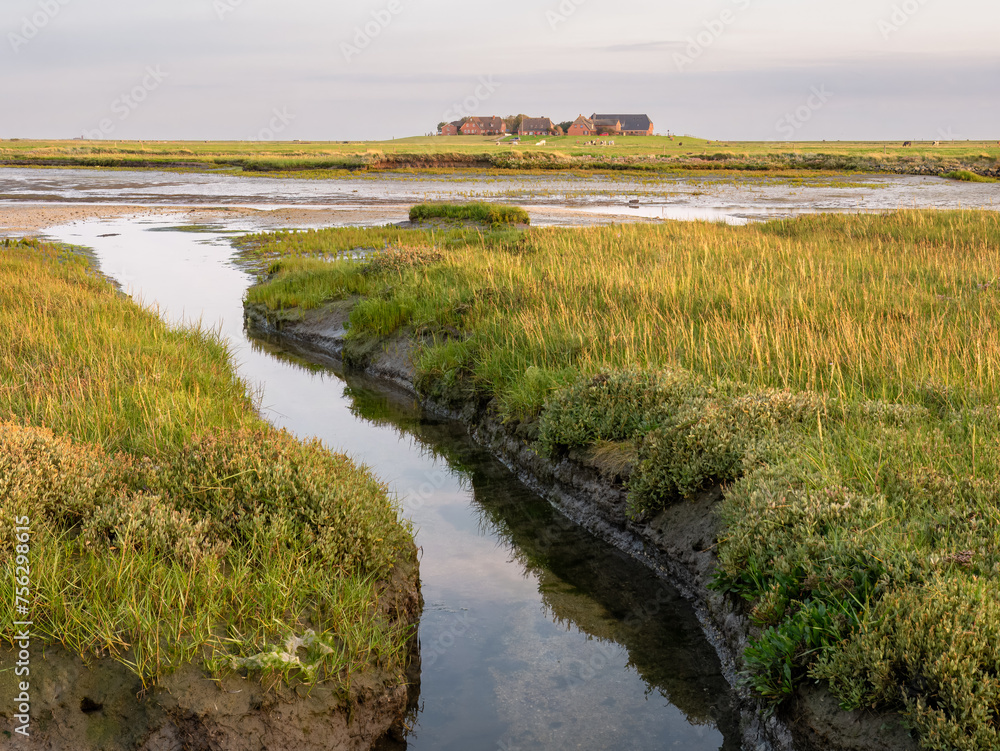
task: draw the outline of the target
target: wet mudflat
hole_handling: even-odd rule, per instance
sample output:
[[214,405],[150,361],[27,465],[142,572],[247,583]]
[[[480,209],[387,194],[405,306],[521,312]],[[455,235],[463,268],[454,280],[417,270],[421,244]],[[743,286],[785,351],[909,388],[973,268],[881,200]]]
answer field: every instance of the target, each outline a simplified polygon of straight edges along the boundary
[[724,177],[605,175],[441,175],[383,174],[325,180],[237,176],[221,172],[214,173],[0,168],[0,213],[5,207],[37,205],[225,208],[273,213],[294,210],[299,214],[288,225],[302,226],[321,223],[379,223],[403,221],[410,205],[424,201],[492,200],[508,202],[527,207],[535,224],[564,224],[613,218],[620,220],[699,219],[743,223],[749,220],[784,217],[819,211],[883,211],[918,207],[950,209],[965,208],[1000,209],[1000,184],[964,183],[935,177],[856,175],[778,179],[750,174]]

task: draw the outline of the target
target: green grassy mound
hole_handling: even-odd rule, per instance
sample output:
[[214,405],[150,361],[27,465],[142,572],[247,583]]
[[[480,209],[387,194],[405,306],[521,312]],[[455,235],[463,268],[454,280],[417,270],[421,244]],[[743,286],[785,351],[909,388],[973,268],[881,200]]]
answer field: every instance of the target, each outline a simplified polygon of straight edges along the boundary
[[410,222],[420,222],[437,219],[461,222],[475,222],[494,227],[507,224],[531,224],[527,211],[517,207],[485,203],[454,204],[444,203],[432,203],[414,206],[409,213]]
[[967,182],[991,183],[998,181],[994,178],[986,177],[967,170],[955,170],[942,175],[943,178]]

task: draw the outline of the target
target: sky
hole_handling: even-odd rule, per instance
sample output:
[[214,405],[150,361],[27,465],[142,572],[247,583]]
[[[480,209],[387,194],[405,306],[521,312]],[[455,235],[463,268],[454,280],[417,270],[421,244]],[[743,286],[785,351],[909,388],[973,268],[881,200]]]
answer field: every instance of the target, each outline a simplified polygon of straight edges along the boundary
[[524,4],[473,3],[456,0],[377,0],[345,4],[318,0],[3,0],[0,16],[0,137],[216,140],[383,140],[432,133],[440,122],[466,116],[523,114],[563,121],[594,113],[647,113],[658,131],[723,140],[935,140],[1000,139],[1000,4],[992,0],[730,0],[691,2],[631,0],[528,0]]

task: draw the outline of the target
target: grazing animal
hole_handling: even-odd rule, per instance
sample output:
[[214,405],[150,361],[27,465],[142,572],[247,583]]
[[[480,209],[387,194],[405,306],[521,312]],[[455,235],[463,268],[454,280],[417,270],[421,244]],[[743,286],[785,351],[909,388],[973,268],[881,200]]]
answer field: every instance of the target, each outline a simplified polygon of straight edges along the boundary
[[907,141],[903,143],[903,147],[910,147],[912,146],[912,142],[911,141]]

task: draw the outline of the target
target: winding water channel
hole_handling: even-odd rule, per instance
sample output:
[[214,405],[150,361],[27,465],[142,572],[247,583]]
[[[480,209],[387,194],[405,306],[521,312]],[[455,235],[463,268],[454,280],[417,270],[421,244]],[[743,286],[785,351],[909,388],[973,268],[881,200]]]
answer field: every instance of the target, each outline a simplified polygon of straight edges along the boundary
[[[419,629],[423,660],[419,707],[411,718],[410,750],[512,751],[527,749],[740,749],[739,727],[730,686],[688,603],[650,571],[565,519],[477,446],[455,424],[424,413],[411,397],[385,385],[310,363],[276,345],[249,340],[243,329],[242,298],[252,280],[231,262],[230,232],[254,229],[248,218],[236,218],[214,227],[181,227],[171,218],[121,218],[110,220],[86,220],[48,229],[47,237],[93,249],[103,271],[143,304],[157,306],[167,321],[215,327],[230,341],[241,375],[260,391],[264,416],[301,437],[316,436],[368,466],[391,486],[417,530],[425,608]],[[147,180],[144,204],[245,205],[250,192],[269,207],[333,200],[315,192],[365,189],[348,185],[321,186],[305,181],[284,181],[278,194],[272,181],[250,180],[242,187],[201,177],[166,175]],[[0,170],[0,205],[77,201],[136,203],[137,178],[120,174],[36,172],[33,184],[28,170]],[[893,189],[870,190],[879,204],[921,189],[920,183],[901,181]],[[802,197],[791,213],[821,209],[860,210],[842,193],[836,207],[815,206]],[[752,194],[737,211],[715,205],[722,218],[754,213]],[[378,200],[409,200],[408,191],[368,182],[369,188],[402,194]],[[992,205],[992,194],[964,204]],[[701,208],[700,196],[690,196],[688,208]],[[587,200],[594,210],[614,204]],[[950,192],[945,204],[963,203]],[[189,200],[201,189],[203,200]]]
[[412,398],[384,386],[334,372],[248,339],[243,330],[242,297],[251,279],[230,262],[232,251],[225,232],[186,232],[161,220],[86,221],[49,230],[50,238],[94,249],[103,272],[118,281],[135,299],[157,306],[167,321],[217,327],[231,343],[242,376],[260,390],[266,418],[300,436],[318,436],[334,449],[343,450],[388,482],[417,528],[425,608],[419,629],[423,663],[419,704],[407,746],[414,750],[587,749],[739,749],[739,735],[729,688],[687,602],[645,568],[568,521],[471,442],[458,425],[423,414]]

